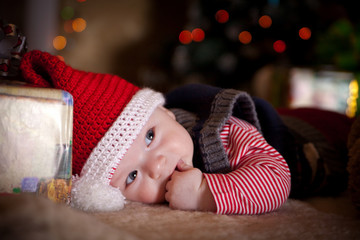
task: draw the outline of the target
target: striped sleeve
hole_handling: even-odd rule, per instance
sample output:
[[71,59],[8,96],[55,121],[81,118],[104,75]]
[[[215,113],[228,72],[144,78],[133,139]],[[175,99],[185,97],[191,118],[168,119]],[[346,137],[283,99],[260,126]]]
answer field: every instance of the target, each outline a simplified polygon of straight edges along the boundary
[[270,146],[256,128],[245,121],[231,117],[221,132],[221,138],[229,159],[232,170],[229,174],[204,174],[215,200],[217,207],[217,213],[222,214],[259,214],[273,211],[279,208],[287,200],[290,190],[290,172],[287,163],[279,153],[274,148]]

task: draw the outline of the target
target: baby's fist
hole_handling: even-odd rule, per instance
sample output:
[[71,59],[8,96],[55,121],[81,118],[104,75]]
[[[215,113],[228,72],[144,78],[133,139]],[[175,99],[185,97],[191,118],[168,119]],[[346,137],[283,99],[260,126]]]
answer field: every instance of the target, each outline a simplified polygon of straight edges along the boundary
[[185,164],[184,162],[180,162],[177,167],[178,171],[175,171],[166,186],[167,191],[165,195],[165,199],[169,202],[169,206],[174,209],[191,210],[207,210],[216,211],[216,206],[213,197],[205,179],[202,172],[198,169]]

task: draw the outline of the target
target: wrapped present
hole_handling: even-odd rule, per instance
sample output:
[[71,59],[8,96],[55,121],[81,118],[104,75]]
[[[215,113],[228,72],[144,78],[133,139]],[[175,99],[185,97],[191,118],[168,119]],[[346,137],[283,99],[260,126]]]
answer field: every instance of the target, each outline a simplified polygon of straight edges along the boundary
[[23,86],[16,86],[5,84],[0,84],[0,193],[32,193],[44,196],[56,202],[68,202],[70,198],[72,170],[71,166],[72,130],[73,108],[73,98],[68,92],[56,89],[38,88]]

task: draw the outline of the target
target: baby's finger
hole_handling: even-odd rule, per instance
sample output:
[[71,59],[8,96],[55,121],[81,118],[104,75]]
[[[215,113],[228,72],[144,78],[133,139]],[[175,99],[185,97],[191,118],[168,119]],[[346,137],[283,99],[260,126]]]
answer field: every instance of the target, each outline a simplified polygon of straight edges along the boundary
[[180,160],[177,164],[177,170],[180,171],[186,171],[193,168],[193,167],[187,164],[182,160]]

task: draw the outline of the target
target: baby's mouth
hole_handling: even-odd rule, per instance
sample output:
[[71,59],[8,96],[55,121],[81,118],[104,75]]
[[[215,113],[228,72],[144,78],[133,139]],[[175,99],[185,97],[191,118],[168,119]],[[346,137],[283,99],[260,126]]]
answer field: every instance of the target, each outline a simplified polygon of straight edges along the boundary
[[175,166],[174,167],[173,173],[175,171],[179,171],[178,164],[179,166],[179,162],[183,161],[181,159],[177,161]]
[[179,167],[178,168],[179,163],[183,160],[179,160],[174,168],[170,174],[167,181],[170,181],[172,177],[172,176],[175,172],[176,171],[181,171]]
[[185,163],[184,160],[180,159],[177,163],[176,168],[180,169],[179,168],[179,166],[180,166]]

